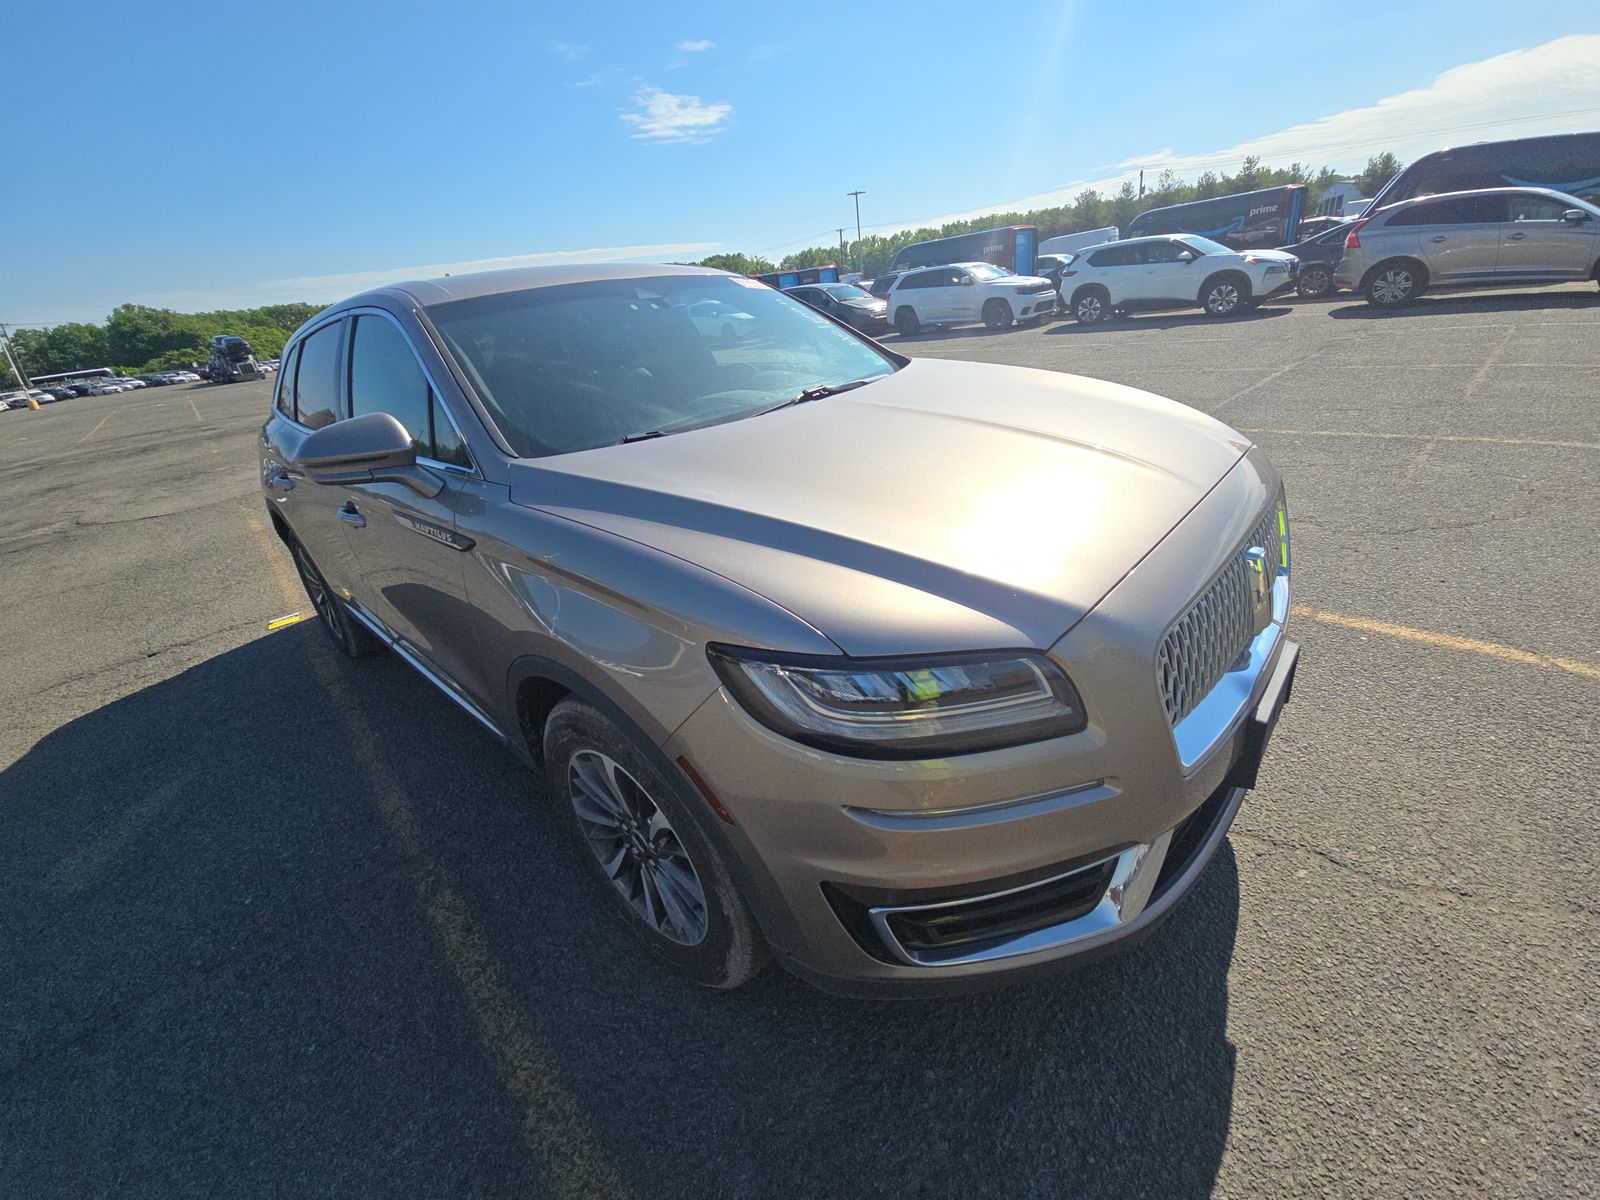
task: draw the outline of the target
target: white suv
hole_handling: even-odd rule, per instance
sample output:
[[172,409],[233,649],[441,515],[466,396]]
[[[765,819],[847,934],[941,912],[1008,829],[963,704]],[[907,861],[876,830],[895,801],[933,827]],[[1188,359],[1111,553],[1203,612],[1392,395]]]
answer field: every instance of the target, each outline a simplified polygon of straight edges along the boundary
[[895,279],[887,294],[889,319],[901,335],[915,334],[926,325],[944,325],[981,321],[992,329],[1003,329],[1018,321],[1034,320],[1056,312],[1057,298],[1053,283],[1042,277],[1016,275],[1004,268],[981,262],[969,262],[907,271]]
[[1061,273],[1061,296],[1067,308],[1081,324],[1100,322],[1129,310],[1198,307],[1215,316],[1233,316],[1252,308],[1266,298],[1294,288],[1299,266],[1297,257],[1277,250],[1238,251],[1198,235],[1180,234],[1138,238],[1104,244],[1073,257]]

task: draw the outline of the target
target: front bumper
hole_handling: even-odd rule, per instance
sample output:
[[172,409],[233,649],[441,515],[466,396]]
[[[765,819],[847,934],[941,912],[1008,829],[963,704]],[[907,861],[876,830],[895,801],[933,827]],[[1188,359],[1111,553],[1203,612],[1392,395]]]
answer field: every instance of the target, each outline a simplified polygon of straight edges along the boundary
[[[959,990],[1065,966],[1147,930],[1179,901],[1224,837],[1291,686],[1298,651],[1275,622],[1273,643],[1254,666],[1235,715],[1222,721],[1204,754],[1185,765],[1153,679],[1154,649],[1174,616],[1173,601],[1204,581],[1220,549],[1244,539],[1277,488],[1276,473],[1253,452],[1086,618],[1051,649],[1085,695],[1091,725],[1069,738],[942,760],[880,761],[845,758],[791,742],[762,727],[719,690],[663,746],[670,758],[691,763],[736,822],[721,826],[743,890],[772,946],[795,972],[832,991]],[[950,927],[984,921],[978,942],[941,942]],[[1150,681],[1146,688],[1128,686],[1137,675]]]
[[1014,309],[1018,321],[1034,320],[1054,314],[1058,306],[1058,298],[1054,290],[1038,293],[1017,297]]
[[1297,263],[1290,266],[1287,271],[1281,274],[1275,272],[1264,276],[1261,287],[1257,294],[1258,298],[1264,300],[1279,296],[1296,288],[1301,266]]

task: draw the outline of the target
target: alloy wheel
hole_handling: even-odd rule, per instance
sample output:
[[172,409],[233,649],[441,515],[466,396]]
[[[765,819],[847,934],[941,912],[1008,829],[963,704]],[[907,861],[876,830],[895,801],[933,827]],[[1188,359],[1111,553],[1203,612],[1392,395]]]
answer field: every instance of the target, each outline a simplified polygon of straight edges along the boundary
[[1213,286],[1207,297],[1206,307],[1211,312],[1218,315],[1224,315],[1233,311],[1240,305],[1240,290],[1233,284],[1224,282]]
[[315,612],[334,641],[342,647],[346,638],[342,622],[335,606],[336,602],[328,586],[303,546],[297,540],[292,543],[292,556]]
[[568,773],[568,791],[585,840],[609,880],[649,929],[681,945],[694,946],[705,939],[708,928],[708,909],[705,891],[693,863],[666,815],[637,780],[609,756],[586,748],[571,756]]
[[1102,302],[1098,294],[1091,293],[1079,299],[1075,307],[1075,315],[1080,322],[1087,323],[1093,323],[1098,321],[1102,318],[1104,309]]
[[1401,303],[1411,295],[1415,283],[1413,274],[1408,269],[1396,267],[1387,269],[1378,275],[1372,286],[1373,299],[1380,304],[1389,305]]

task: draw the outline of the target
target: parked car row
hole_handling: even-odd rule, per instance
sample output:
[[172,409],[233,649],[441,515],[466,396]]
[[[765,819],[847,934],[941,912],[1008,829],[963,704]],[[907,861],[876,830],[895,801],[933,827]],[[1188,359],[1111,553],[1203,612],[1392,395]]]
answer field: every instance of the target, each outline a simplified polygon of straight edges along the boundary
[[[1277,250],[1237,250],[1196,234],[1166,234],[1109,241],[1075,253],[1039,256],[1036,277],[1020,277],[987,263],[962,263],[883,274],[858,285],[818,285],[787,290],[870,334],[883,327],[851,318],[875,300],[883,304],[881,320],[907,335],[927,326],[979,321],[997,329],[1063,311],[1087,325],[1140,310],[1200,308],[1214,316],[1238,316],[1268,299],[1291,291],[1306,299],[1322,298],[1340,289],[1358,291],[1376,308],[1401,306],[1431,288],[1542,285],[1600,279],[1600,208],[1588,201],[1546,188],[1510,187],[1418,197],[1320,228],[1312,236]],[[851,310],[823,294],[837,288],[849,288]]]

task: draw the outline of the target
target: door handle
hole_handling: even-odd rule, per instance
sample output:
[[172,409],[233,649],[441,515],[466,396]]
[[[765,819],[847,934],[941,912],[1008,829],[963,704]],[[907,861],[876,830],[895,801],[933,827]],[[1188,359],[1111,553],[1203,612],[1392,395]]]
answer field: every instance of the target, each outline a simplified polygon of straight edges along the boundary
[[366,523],[365,518],[352,502],[348,501],[337,510],[341,520],[350,525],[357,528],[364,527]]
[[1523,240],[1527,235],[1523,232],[1515,232],[1507,235],[1508,240]]
[[1447,235],[1435,235],[1430,240],[1431,242],[1440,243],[1447,241]]
[[295,485],[295,480],[285,471],[280,469],[266,476],[265,482],[268,487],[284,492],[292,490]]

